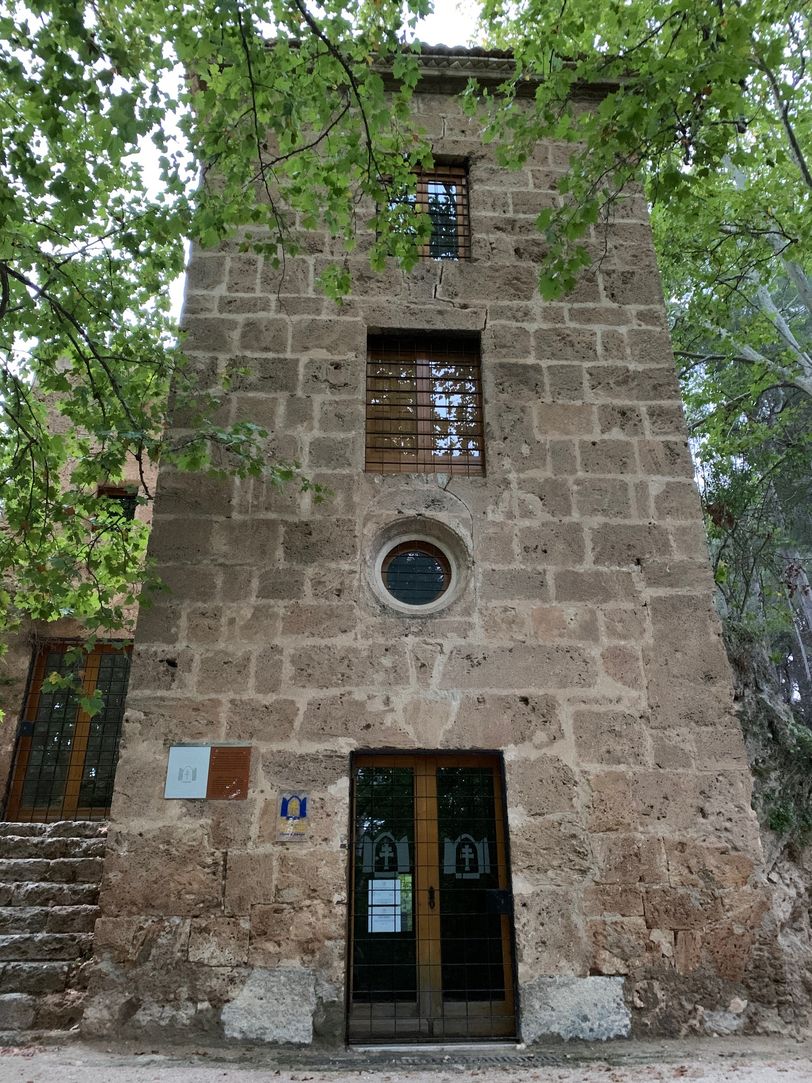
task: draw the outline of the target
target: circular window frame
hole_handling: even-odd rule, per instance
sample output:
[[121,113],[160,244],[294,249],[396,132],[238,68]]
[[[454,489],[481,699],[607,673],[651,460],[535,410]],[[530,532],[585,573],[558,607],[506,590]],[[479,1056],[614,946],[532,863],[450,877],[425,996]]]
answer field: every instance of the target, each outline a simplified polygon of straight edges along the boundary
[[[417,617],[431,615],[447,607],[458,597],[463,585],[463,569],[458,555],[453,548],[435,534],[424,531],[414,530],[394,536],[379,538],[371,579],[376,595],[385,606],[402,614]],[[412,605],[402,602],[390,593],[386,585],[384,564],[406,546],[429,547],[440,552],[445,559],[449,576],[448,586],[435,600],[424,605]]]
[[[453,583],[453,571],[452,564],[446,553],[435,541],[419,538],[415,538],[387,548],[382,558],[380,571],[381,581],[388,595],[395,601],[414,610],[425,611],[435,604],[445,598]],[[394,595],[387,584],[388,571],[392,561],[407,552],[418,552],[436,561],[443,571],[443,588],[436,597],[425,603],[408,603]]]

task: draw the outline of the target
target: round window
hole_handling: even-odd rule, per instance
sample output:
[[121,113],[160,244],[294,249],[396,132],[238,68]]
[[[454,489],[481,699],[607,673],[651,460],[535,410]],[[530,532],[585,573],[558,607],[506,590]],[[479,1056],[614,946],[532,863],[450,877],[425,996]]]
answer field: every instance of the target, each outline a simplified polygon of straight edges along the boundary
[[424,540],[410,540],[397,545],[387,552],[381,564],[381,576],[384,586],[391,596],[404,605],[415,606],[428,606],[448,591],[452,577],[451,565],[447,556],[438,546]]

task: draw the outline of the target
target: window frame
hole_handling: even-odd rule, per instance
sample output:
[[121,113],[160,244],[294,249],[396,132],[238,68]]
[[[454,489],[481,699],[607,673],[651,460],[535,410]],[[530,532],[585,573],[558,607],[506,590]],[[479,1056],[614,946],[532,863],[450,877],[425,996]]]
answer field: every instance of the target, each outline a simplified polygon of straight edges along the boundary
[[441,182],[454,178],[457,190],[454,197],[456,228],[456,254],[452,256],[434,255],[431,250],[434,239],[434,231],[426,244],[420,246],[420,257],[426,259],[449,260],[466,260],[471,258],[471,244],[468,173],[467,165],[449,164],[440,163],[429,169],[417,170],[416,207],[418,213],[430,214],[430,200],[429,187],[432,182]]
[[[454,584],[454,570],[451,558],[436,541],[418,537],[413,537],[396,543],[386,548],[380,561],[379,575],[384,589],[399,606],[418,612],[429,612],[436,608]],[[413,552],[418,552],[433,559],[442,570],[443,577],[442,588],[438,594],[427,602],[417,603],[405,600],[394,593],[388,581],[388,574],[391,563],[401,555]]]
[[[427,214],[432,224],[432,229],[427,242],[417,246],[417,253],[420,259],[455,262],[471,260],[472,256],[472,243],[470,222],[469,173],[467,162],[460,163],[458,159],[454,163],[441,161],[431,168],[416,169],[413,175],[415,179],[415,194],[405,193],[388,200],[390,209],[400,205],[413,206],[415,214]],[[430,185],[434,183],[453,183],[456,189],[453,199],[456,234],[454,255],[435,254],[432,249],[435,242],[434,223],[430,209]]]
[[105,484],[97,486],[96,495],[97,500],[104,500],[118,504],[121,513],[115,516],[117,520],[128,522],[135,521],[138,504],[138,489],[134,486]]
[[[109,816],[110,806],[93,805],[81,806],[80,801],[93,720],[88,713],[82,709],[78,701],[81,696],[91,696],[99,684],[101,656],[109,653],[132,655],[132,641],[97,643],[92,650],[85,652],[77,689],[71,693],[77,700],[72,726],[63,790],[60,798],[45,805],[23,805],[24,790],[29,762],[34,743],[34,729],[38,724],[48,726],[52,720],[37,719],[41,695],[52,694],[43,684],[49,673],[48,664],[49,656],[83,649],[82,641],[61,639],[39,641],[34,647],[17,733],[14,758],[4,816],[11,822],[53,822],[59,820],[87,819],[102,820]],[[120,718],[111,722],[118,727],[112,770],[114,781],[125,708],[129,668],[128,664]]]
[[[386,475],[412,473],[447,473],[457,476],[484,476],[486,472],[484,438],[484,410],[480,345],[478,336],[462,335],[428,335],[410,332],[369,334],[367,346],[365,412],[365,472]],[[436,448],[434,427],[437,409],[437,382],[442,379],[432,372],[434,364],[452,364],[457,363],[473,370],[464,377],[472,380],[475,416],[471,433],[457,438],[465,441],[469,448],[456,454]],[[414,377],[402,378],[403,390],[391,387],[384,390],[393,395],[414,393],[414,431],[388,432],[384,429],[370,429],[371,424],[381,425],[387,422],[402,425],[411,418],[375,415],[372,411],[382,409],[382,404],[373,401],[375,393],[385,389],[370,389],[370,380],[386,378],[372,374],[371,368],[388,364],[414,366]],[[404,440],[414,438],[414,449],[379,446],[382,439],[400,434]],[[433,351],[439,352],[437,360],[425,355]]]

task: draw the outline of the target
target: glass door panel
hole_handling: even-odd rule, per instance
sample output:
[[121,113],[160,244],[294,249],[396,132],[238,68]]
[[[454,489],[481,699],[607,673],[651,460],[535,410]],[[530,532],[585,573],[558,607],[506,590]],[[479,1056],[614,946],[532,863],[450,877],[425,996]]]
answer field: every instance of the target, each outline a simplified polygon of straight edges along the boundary
[[505,1036],[515,1032],[511,954],[511,897],[505,849],[499,772],[493,762],[470,766],[437,766],[437,825],[439,841],[440,946],[442,961],[442,1032],[445,1037]]
[[506,864],[500,764],[492,755],[422,755],[416,756],[361,756],[355,760],[351,993],[349,1024],[350,1041],[433,1040],[500,1037],[515,1034],[509,878]]
[[443,1000],[490,1000],[494,995],[504,998],[501,922],[498,912],[489,904],[499,884],[493,803],[493,780],[489,768],[439,768],[438,773],[438,829],[441,842],[440,895],[442,901],[441,920]]
[[415,921],[414,915],[414,773],[411,768],[366,766],[357,768],[355,779],[356,805],[355,837],[353,993],[358,1003],[415,1003],[417,994]]

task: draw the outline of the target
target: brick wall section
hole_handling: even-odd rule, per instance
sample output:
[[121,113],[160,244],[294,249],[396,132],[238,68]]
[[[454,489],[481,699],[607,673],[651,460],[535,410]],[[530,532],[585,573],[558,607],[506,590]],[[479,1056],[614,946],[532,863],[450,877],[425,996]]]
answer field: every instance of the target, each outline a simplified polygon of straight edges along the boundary
[[[537,261],[544,248],[533,224],[567,167],[566,147],[541,144],[524,169],[506,173],[449,96],[416,96],[438,154],[468,156],[474,259],[371,274],[361,255],[349,257],[354,293],[341,307],[323,298],[314,282],[335,244],[320,232],[303,236],[306,254],[287,261],[284,278],[252,254],[195,251],[188,273],[185,346],[203,380],[228,370],[235,374],[220,413],[269,427],[268,456],[295,458],[334,494],[324,502],[262,483],[161,474],[151,549],[171,589],[140,617],[97,939],[100,966],[85,1027],[96,1034],[166,1027],[220,1031],[222,1006],[238,1000],[260,969],[271,982],[303,981],[316,1035],[341,1040],[345,962],[349,752],[358,748],[503,748],[506,761],[520,993],[525,1038],[539,1036],[533,992],[549,976],[621,975],[638,1030],[671,1033],[726,1005],[737,992],[763,902],[752,876],[759,851],[742,738],[731,708],[730,676],[711,602],[712,584],[645,207],[638,197],[620,205],[601,266],[560,303],[543,302],[536,291]],[[488,471],[485,478],[364,475],[364,368],[367,330],[388,328],[481,331]],[[432,619],[402,618],[380,605],[367,580],[375,537],[387,523],[421,516],[443,523],[461,538],[471,567],[468,585],[457,601]],[[175,741],[249,740],[254,747],[250,799],[234,804],[162,800],[167,747]],[[311,789],[313,825],[309,843],[290,848],[275,843],[275,793],[288,785]],[[280,1021],[271,1037],[306,1041]]]

